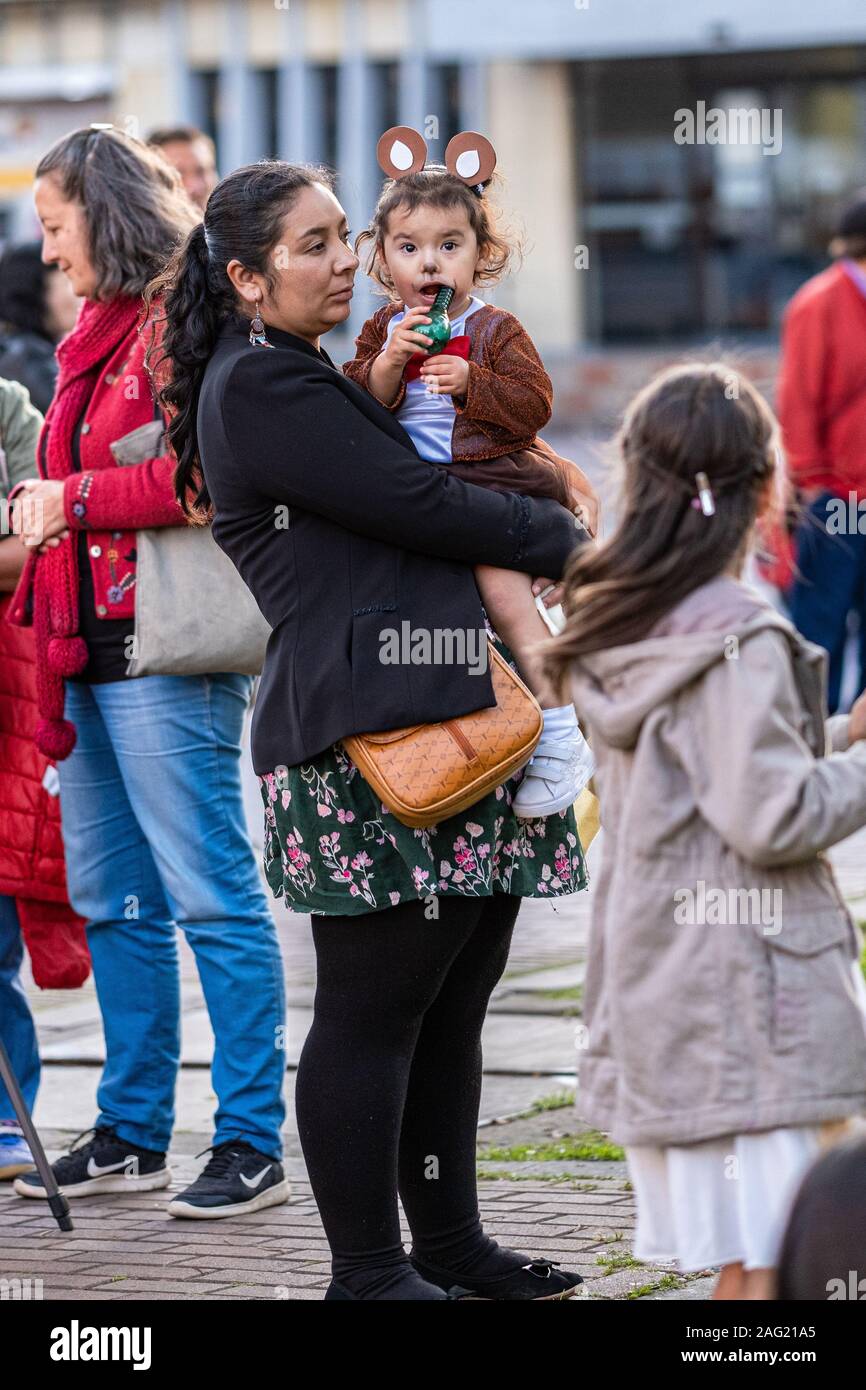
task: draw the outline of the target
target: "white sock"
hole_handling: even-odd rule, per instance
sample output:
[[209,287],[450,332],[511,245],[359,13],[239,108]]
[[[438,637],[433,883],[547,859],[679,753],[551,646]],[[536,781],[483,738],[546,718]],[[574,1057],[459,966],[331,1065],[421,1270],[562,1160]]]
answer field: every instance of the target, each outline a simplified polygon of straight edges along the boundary
[[543,735],[549,735],[556,739],[565,738],[573,735],[579,728],[574,706],[570,704],[565,706],[549,708],[542,711],[543,717]]

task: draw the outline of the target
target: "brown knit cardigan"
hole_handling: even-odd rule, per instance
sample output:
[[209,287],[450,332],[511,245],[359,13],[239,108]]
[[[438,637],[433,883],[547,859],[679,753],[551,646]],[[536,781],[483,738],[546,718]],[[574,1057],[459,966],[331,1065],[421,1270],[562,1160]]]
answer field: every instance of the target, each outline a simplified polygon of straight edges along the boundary
[[[576,496],[592,491],[584,474],[568,460],[563,460],[536,433],[549,422],[552,412],[553,386],[532,340],[514,314],[487,304],[470,315],[465,328],[470,339],[468,384],[465,398],[452,397],[455,413],[452,441],[452,463],[444,466],[462,478],[499,491],[513,491],[553,498],[572,508]],[[402,306],[393,302],[380,308],[364,325],[356,341],[356,356],[343,366],[344,373],[368,391],[371,366],[385,344],[388,324]],[[388,410],[397,411],[405,397],[405,380]]]

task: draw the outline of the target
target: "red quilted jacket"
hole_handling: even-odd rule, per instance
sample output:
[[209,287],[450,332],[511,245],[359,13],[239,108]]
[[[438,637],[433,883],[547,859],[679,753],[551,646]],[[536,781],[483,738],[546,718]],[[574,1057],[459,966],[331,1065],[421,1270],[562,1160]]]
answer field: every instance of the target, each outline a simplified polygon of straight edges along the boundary
[[68,905],[58,796],[51,796],[42,784],[50,762],[37,749],[32,737],[38,720],[33,631],[14,627],[4,620],[12,598],[0,595],[0,894],[14,896],[36,983],[44,988],[75,988],[89,975],[90,963],[83,922]]

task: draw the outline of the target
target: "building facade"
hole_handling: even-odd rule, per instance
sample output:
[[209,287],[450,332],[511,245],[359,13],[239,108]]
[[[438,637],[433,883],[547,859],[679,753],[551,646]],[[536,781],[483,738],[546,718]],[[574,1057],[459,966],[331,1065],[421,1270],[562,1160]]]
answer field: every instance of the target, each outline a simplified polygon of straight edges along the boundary
[[[71,0],[0,3],[0,234],[18,237],[33,230],[28,189],[36,159],[53,139],[73,126],[110,119],[143,136],[155,125],[191,120],[215,136],[221,172],[262,156],[326,162],[340,171],[339,192],[355,231],[366,224],[381,184],[374,151],[380,131],[399,121],[423,131],[434,159],[457,130],[475,127],[490,136],[498,152],[505,217],[523,233],[526,251],[521,273],[495,291],[496,301],[517,312],[546,351],[567,354],[580,345],[649,344],[771,335],[792,289],[821,265],[838,202],[866,179],[866,4],[859,0],[663,0],[337,0],[122,0],[86,4]],[[365,287],[357,296],[351,326],[356,327],[372,302]]]

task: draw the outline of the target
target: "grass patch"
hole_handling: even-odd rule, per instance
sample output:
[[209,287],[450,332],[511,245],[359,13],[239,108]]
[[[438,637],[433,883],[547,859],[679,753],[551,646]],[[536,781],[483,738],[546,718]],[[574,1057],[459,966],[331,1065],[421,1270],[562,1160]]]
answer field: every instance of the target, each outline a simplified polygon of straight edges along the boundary
[[628,1292],[626,1296],[629,1299],[638,1299],[656,1291],[681,1288],[685,1286],[685,1282],[672,1274],[667,1274],[656,1282],[641,1286]]
[[607,1276],[619,1270],[628,1268],[643,1267],[643,1263],[630,1255],[618,1255],[614,1256],[598,1256],[595,1263],[603,1269],[603,1273]]
[[580,1134],[564,1136],[561,1140],[535,1144],[529,1143],[500,1147],[479,1147],[478,1160],[513,1162],[569,1161],[621,1161],[625,1158],[624,1150],[611,1142],[597,1130],[589,1130]]
[[538,1098],[528,1109],[515,1118],[529,1118],[537,1114],[557,1109],[569,1107],[574,1105],[574,1092],[559,1092]]

